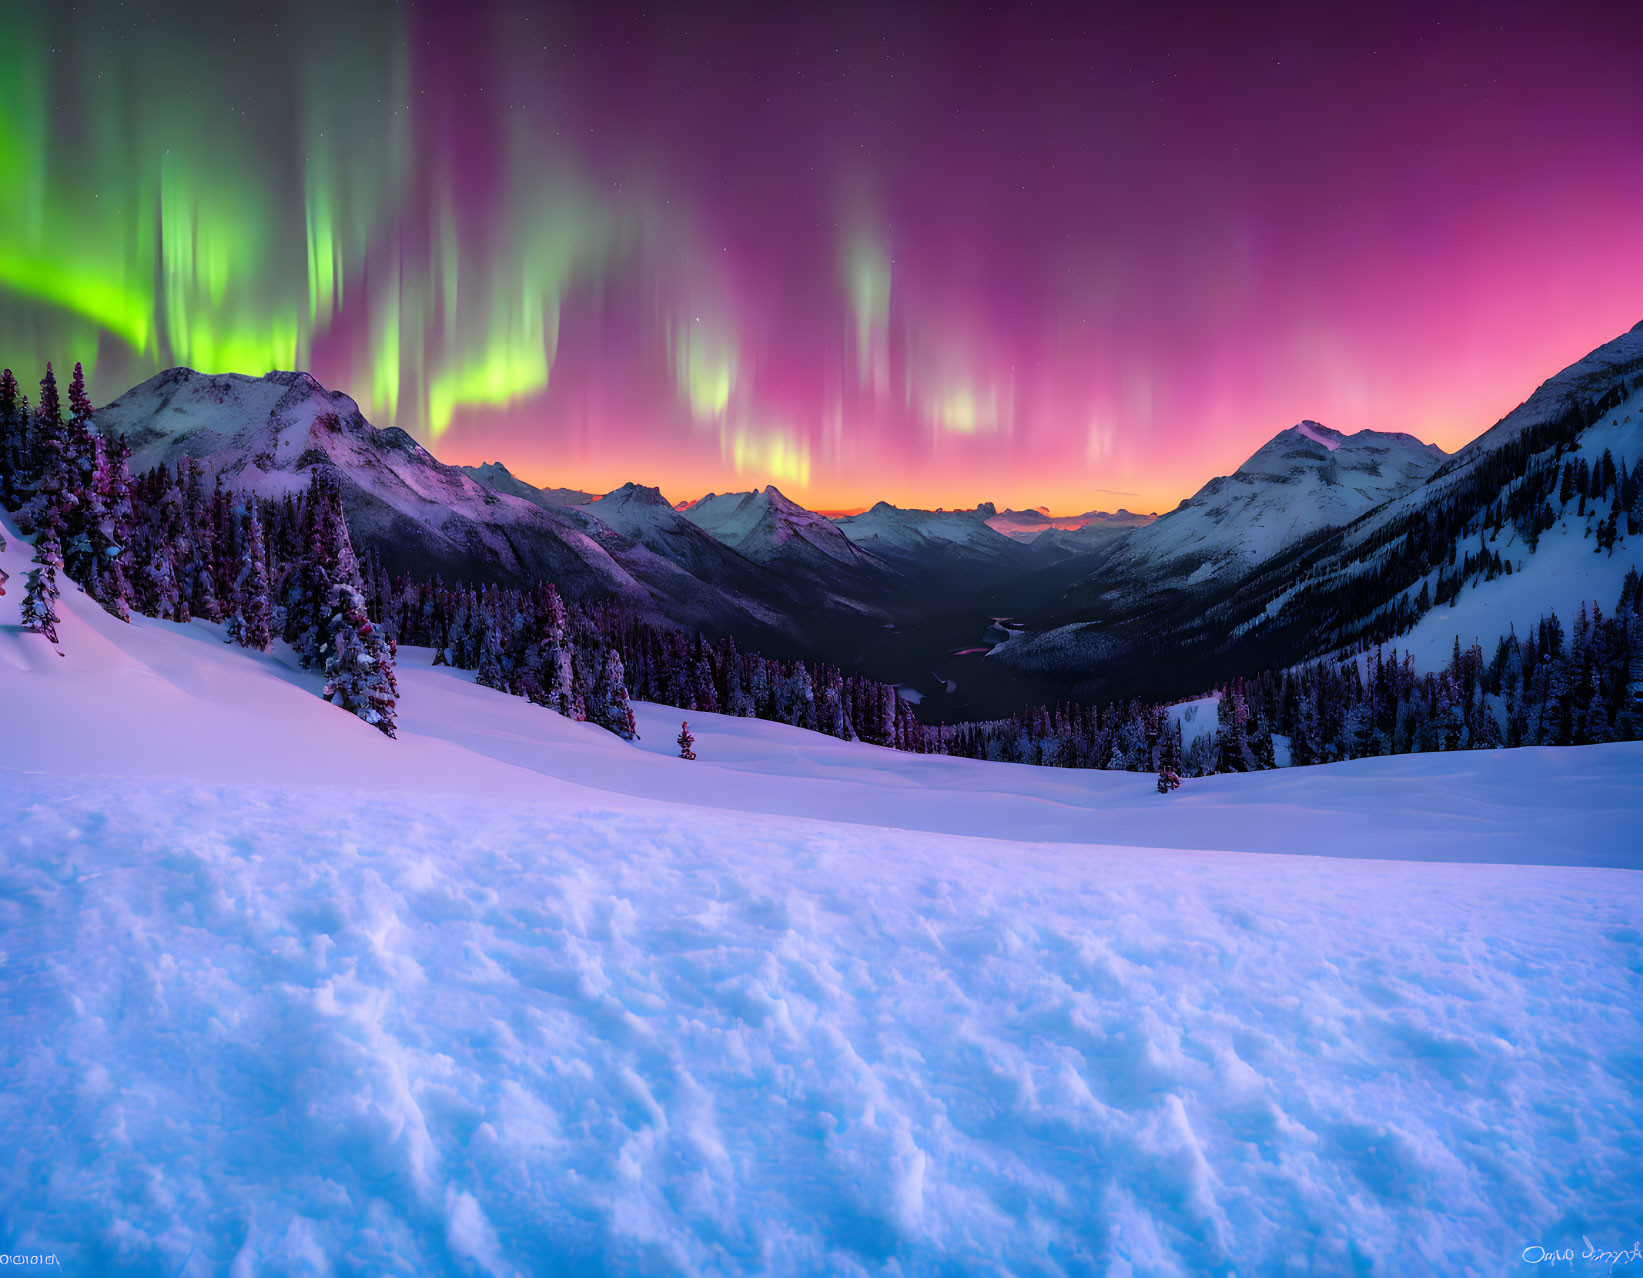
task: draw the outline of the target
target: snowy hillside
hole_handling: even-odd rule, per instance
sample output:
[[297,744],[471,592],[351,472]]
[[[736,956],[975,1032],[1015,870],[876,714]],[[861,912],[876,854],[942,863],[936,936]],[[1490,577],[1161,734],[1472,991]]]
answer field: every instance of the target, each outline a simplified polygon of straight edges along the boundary
[[1220,574],[1238,575],[1319,529],[1347,525],[1366,512],[1422,484],[1448,456],[1442,450],[1405,434],[1363,430],[1349,436],[1307,420],[1278,434],[1229,475],[1213,478],[1189,499],[1126,539],[1114,568],[1152,576],[1189,571],[1191,583]]
[[[1459,452],[1423,486],[1353,525],[1310,574],[1326,587],[1407,556],[1398,532],[1446,506],[1460,512],[1453,538],[1455,553],[1435,562],[1380,609],[1413,601],[1423,589],[1435,595],[1438,604],[1401,632],[1401,640],[1431,666],[1445,659],[1457,633],[1464,644],[1476,639],[1490,650],[1502,635],[1525,632],[1543,613],[1556,612],[1567,625],[1584,604],[1612,610],[1628,570],[1643,570],[1643,539],[1629,530],[1643,519],[1643,494],[1634,493],[1626,506],[1627,478],[1643,459],[1643,324],[1546,381],[1524,404]],[[1535,539],[1505,520],[1501,512],[1528,504],[1526,494],[1543,481],[1550,485],[1540,503],[1546,522]],[[1465,560],[1487,553],[1512,566],[1510,574],[1480,567],[1465,571]],[[1298,595],[1273,605],[1272,615],[1309,606],[1309,598]],[[1534,432],[1556,429],[1565,437],[1528,446]],[[1458,585],[1458,598],[1443,597],[1444,580]],[[1566,470],[1576,482],[1557,482]],[[1556,427],[1560,415],[1578,414]]]
[[1552,419],[1572,403],[1594,400],[1616,386],[1621,380],[1629,378],[1634,390],[1643,373],[1643,321],[1627,332],[1597,348],[1541,384],[1525,402],[1469,444],[1459,450],[1445,472],[1460,470],[1524,433],[1528,429]]
[[[680,711],[641,705],[638,747],[402,653],[400,738],[393,741],[323,702],[283,649],[263,658],[224,644],[214,626],[113,620],[70,586],[58,648],[16,629],[19,589],[0,597],[0,698],[15,739],[0,756],[1,1141],[10,1153],[0,1201],[10,1252],[53,1252],[66,1272],[676,1273],[771,1272],[1505,1272],[1527,1244],[1629,1246],[1642,1174],[1634,1060],[1643,1032],[1637,920],[1642,746],[1411,757],[1200,781],[1164,800],[1146,776],[1031,769],[894,753],[765,723],[690,714],[699,761],[670,758]],[[18,583],[28,549],[7,526],[3,566]]]

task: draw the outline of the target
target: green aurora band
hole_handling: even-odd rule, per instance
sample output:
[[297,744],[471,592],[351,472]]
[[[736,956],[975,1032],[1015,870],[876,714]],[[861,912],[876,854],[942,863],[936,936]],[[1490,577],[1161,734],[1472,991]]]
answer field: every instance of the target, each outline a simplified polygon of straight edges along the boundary
[[88,37],[50,30],[44,10],[12,15],[0,52],[0,309],[8,359],[22,366],[72,358],[130,379],[176,363],[218,373],[308,367],[321,347],[369,414],[438,436],[465,406],[507,404],[546,389],[553,364],[565,291],[608,264],[620,216],[591,202],[566,166],[554,164],[517,120],[508,131],[499,189],[467,227],[459,223],[451,150],[420,145],[419,101],[396,8],[379,4],[336,13],[298,7],[273,39],[213,42],[216,58],[198,58],[195,43],[170,39],[175,22],[139,27],[114,58]]

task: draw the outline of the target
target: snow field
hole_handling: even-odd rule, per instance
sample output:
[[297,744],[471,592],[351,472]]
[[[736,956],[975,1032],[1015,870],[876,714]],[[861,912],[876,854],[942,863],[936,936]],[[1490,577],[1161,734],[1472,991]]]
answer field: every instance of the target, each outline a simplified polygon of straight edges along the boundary
[[1642,1037],[1638,877],[1626,871],[1412,864],[1014,844],[701,811],[378,798],[335,792],[83,782],[0,772],[5,841],[1,1125],[10,1171],[0,1204],[12,1250],[56,1250],[70,1272],[1063,1272],[1502,1272],[1523,1246],[1633,1230],[1643,1163],[1637,1092]]

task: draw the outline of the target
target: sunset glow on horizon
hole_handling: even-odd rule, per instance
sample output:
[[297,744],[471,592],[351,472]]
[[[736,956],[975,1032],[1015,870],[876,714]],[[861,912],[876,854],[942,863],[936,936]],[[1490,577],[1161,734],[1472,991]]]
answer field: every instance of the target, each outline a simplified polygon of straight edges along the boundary
[[1567,364],[1643,319],[1643,10],[1634,5],[1563,9],[1440,6],[1172,8],[1121,15],[907,6],[580,12],[525,4],[301,5],[254,18],[231,7],[206,22],[161,3],[135,18],[112,3],[16,13],[0,57],[0,359],[30,383],[43,360],[84,361],[99,402],[169,364],[249,374],[300,366],[456,464],[499,460],[531,483],[605,491],[627,481],[656,485],[673,501],[771,484],[813,509],[871,505],[1166,510],[1302,417],[1339,429],[1403,430],[1453,451]]

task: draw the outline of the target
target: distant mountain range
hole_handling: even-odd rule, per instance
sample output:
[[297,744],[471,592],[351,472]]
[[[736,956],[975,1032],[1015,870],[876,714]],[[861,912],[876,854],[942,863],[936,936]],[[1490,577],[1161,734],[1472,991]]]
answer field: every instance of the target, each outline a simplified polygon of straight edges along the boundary
[[[355,537],[376,546],[390,568],[471,580],[551,579],[576,597],[615,596],[658,621],[741,636],[840,661],[871,660],[885,632],[916,628],[927,614],[1001,608],[1017,618],[987,668],[1027,673],[1073,691],[1122,687],[1127,679],[1157,691],[1176,662],[1188,687],[1253,662],[1287,661],[1416,629],[1419,585],[1447,600],[1470,547],[1512,560],[1522,604],[1481,629],[1533,621],[1524,573],[1547,551],[1500,532],[1529,479],[1571,458],[1625,469],[1643,458],[1643,324],[1544,383],[1526,403],[1453,456],[1403,433],[1363,430],[1349,436],[1309,420],[1279,432],[1230,475],[1213,478],[1176,509],[1159,516],[1121,511],[1054,517],[1041,510],[914,510],[881,502],[858,514],[830,517],[806,509],[772,486],[672,505],[658,489],[631,482],[605,495],[528,484],[498,462],[475,467],[446,466],[400,429],[372,427],[351,399],[293,371],[254,377],[166,370],[98,410],[98,427],[126,434],[139,469],[189,456],[207,462],[222,482],[272,498],[304,486],[314,465],[336,470]],[[1580,565],[1579,588],[1608,600],[1643,543],[1620,519],[1619,551]],[[1577,535],[1557,502],[1560,539]]]
[[1122,540],[1050,610],[992,654],[1015,670],[1051,673],[1086,689],[1106,671],[1122,668],[1154,687],[1170,683],[1169,665],[1181,669],[1180,685],[1387,642],[1414,649],[1430,664],[1476,639],[1491,656],[1497,640],[1556,610],[1567,625],[1583,602],[1612,610],[1628,571],[1642,568],[1643,491],[1643,327],[1642,323],[1543,383],[1524,403],[1451,457],[1404,435],[1364,432],[1346,437],[1308,422],[1281,433],[1232,476],[1210,481],[1193,499]]
[[152,377],[97,412],[99,429],[124,433],[132,446],[134,468],[174,463],[184,455],[207,462],[222,483],[274,499],[308,484],[311,467],[329,466],[339,478],[350,527],[361,544],[375,545],[390,570],[443,575],[449,579],[519,581],[547,578],[576,597],[612,596],[661,621],[719,631],[781,632],[831,598],[823,583],[793,582],[737,553],[636,491],[619,490],[599,515],[515,479],[500,467],[483,468],[484,478],[440,462],[401,429],[372,427],[349,396],[327,390],[305,373],[275,372],[259,378],[172,369]]
[[1083,538],[1061,543],[1077,545],[1082,541],[1092,542],[1107,535],[1148,524],[1157,518],[1156,514],[1138,514],[1122,509],[1116,512],[1093,511],[1071,516],[1051,516],[1047,509],[1042,507],[1022,511],[1012,510],[996,511],[986,518],[987,525],[1016,540],[1031,541],[1048,533],[1083,534]]

